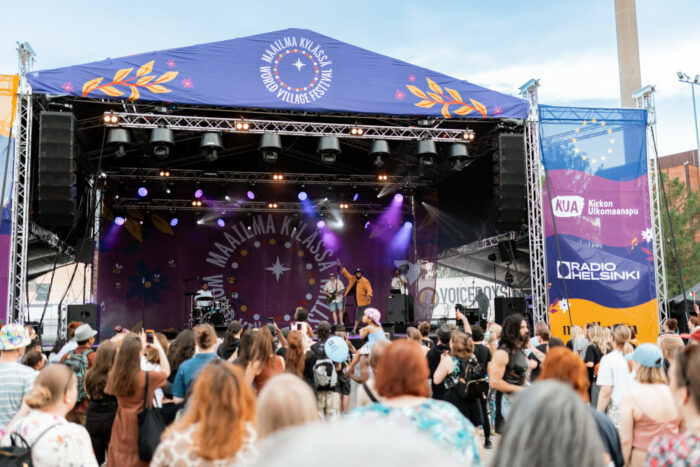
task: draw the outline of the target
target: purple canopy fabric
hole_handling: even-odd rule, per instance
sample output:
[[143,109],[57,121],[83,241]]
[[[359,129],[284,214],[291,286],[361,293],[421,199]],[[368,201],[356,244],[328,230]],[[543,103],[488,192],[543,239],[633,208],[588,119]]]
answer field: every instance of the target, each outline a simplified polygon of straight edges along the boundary
[[388,57],[303,29],[287,29],[224,41],[134,55],[68,67],[31,72],[28,78],[34,93],[68,95],[99,99],[110,99],[266,109],[276,109],[325,113],[345,113],[456,118],[528,118],[528,103],[524,100],[497,92],[420,67]]

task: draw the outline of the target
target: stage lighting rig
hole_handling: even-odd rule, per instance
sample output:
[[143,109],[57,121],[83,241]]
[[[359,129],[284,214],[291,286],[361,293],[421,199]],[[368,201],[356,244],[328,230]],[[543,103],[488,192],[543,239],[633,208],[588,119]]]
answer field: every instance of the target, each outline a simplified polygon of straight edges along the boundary
[[333,164],[336,162],[337,156],[341,152],[338,138],[330,136],[322,136],[319,141],[317,152],[321,157],[322,162],[325,164]]
[[349,204],[345,203],[340,203],[339,205],[340,209],[349,209]]
[[161,170],[159,173],[160,177],[170,177],[170,172],[166,170]]
[[388,176],[385,174],[379,174],[378,176],[378,180],[381,181],[386,181],[388,180]]
[[466,130],[462,135],[462,139],[466,142],[470,142],[474,140],[475,138],[475,134],[473,130]]
[[259,150],[265,163],[271,164],[277,161],[278,156],[282,149],[280,135],[276,133],[266,133],[261,136],[259,146]]
[[460,171],[466,167],[469,163],[468,158],[469,154],[466,144],[460,143],[453,143],[450,147],[448,158],[448,162],[450,166],[453,171]]
[[268,203],[268,205],[267,205],[269,209],[274,209],[278,208],[278,204],[276,203]]
[[127,148],[132,145],[131,135],[128,129],[124,128],[111,128],[108,133],[106,144],[110,147],[116,147],[117,150],[115,154],[116,159],[117,158],[125,157]]
[[119,117],[113,113],[105,113],[103,119],[104,123],[108,125],[116,125],[119,121]]
[[169,157],[171,147],[174,146],[174,137],[171,129],[159,127],[152,130],[151,135],[150,144],[153,150],[153,155],[158,159],[165,159]]
[[351,135],[356,136],[362,136],[364,133],[364,129],[359,127],[352,127],[350,131]]
[[435,142],[431,140],[422,140],[418,142],[416,153],[419,158],[420,164],[424,166],[434,166],[434,158],[437,154]]
[[207,162],[213,162],[217,160],[219,152],[223,149],[223,142],[222,137],[219,133],[211,132],[207,132],[202,135],[200,146],[200,149],[205,158]]
[[273,175],[273,180],[280,181],[284,180],[284,178],[283,174],[275,173]]
[[250,127],[250,123],[243,120],[240,121],[236,122],[235,126],[236,130],[241,131],[249,131]]
[[202,201],[196,199],[192,201],[192,206],[195,207],[201,207],[202,205]]

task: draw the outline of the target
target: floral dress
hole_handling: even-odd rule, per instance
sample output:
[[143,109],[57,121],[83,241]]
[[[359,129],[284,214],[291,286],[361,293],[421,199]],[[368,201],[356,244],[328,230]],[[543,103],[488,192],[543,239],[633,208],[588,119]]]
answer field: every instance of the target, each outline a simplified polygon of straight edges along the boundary
[[700,465],[700,438],[692,433],[687,432],[676,435],[668,436],[658,436],[654,438],[649,446],[646,461],[644,465],[650,467],[688,467]]
[[65,418],[60,417],[37,410],[32,410],[28,415],[7,428],[6,432],[2,433],[1,446],[11,446],[11,434],[15,432],[22,436],[27,443],[32,446],[32,455],[33,465],[37,467],[50,466],[76,467],[85,466],[98,466],[88,431],[83,426],[69,422]]
[[388,421],[403,426],[412,426],[428,435],[439,444],[451,448],[456,456],[462,460],[467,461],[466,466],[481,467],[483,464],[479,453],[477,436],[473,425],[452,404],[442,401],[427,399],[418,406],[406,407],[391,407],[379,402],[358,408],[348,415],[348,419],[362,420],[367,422],[380,421]]

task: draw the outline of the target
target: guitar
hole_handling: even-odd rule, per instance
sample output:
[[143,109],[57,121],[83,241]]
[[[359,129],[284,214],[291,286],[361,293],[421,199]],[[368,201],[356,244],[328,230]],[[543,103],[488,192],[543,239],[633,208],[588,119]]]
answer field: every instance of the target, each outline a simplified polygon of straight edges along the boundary
[[327,294],[327,303],[330,305],[336,297],[336,296],[338,293],[338,291],[334,291],[329,294]]

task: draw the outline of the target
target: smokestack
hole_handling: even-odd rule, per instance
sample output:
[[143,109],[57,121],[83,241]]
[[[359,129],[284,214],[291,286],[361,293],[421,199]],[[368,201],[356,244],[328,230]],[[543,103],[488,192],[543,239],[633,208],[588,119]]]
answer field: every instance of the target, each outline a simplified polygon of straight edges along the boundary
[[641,78],[639,52],[635,0],[615,0],[615,7],[619,71],[621,102],[622,107],[635,107],[635,102],[632,96],[633,93],[641,88]]

